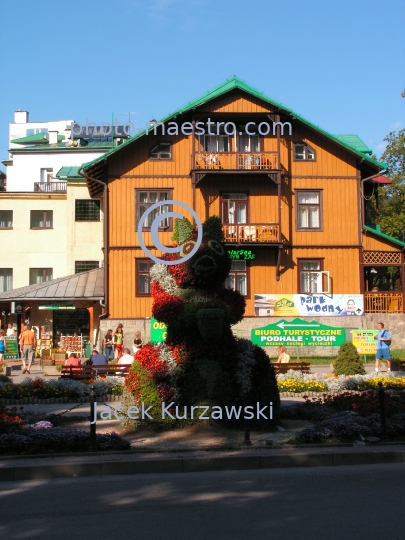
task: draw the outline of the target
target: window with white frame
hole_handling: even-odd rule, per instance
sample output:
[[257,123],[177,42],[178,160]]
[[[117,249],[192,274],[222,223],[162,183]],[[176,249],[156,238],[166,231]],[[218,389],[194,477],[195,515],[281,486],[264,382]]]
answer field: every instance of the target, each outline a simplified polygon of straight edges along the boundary
[[53,176],[53,169],[51,168],[43,168],[41,169],[40,178],[40,182],[43,183],[47,183],[52,182]]
[[304,143],[295,143],[294,146],[294,160],[297,161],[314,161],[315,159],[315,151],[308,145]]
[[13,289],[13,269],[9,268],[0,268],[0,292],[5,292]]
[[321,191],[297,191],[296,195],[297,207],[297,229],[305,229],[321,230],[322,225],[321,204]]
[[322,271],[323,261],[321,260],[299,260],[299,292],[308,294],[321,293],[323,290],[323,275]]
[[241,261],[233,260],[231,268],[229,275],[226,280],[225,284],[226,288],[228,288],[239,291],[243,296],[246,296],[248,292],[248,283],[247,268],[246,261]]
[[[136,226],[138,226],[139,221],[143,215],[148,209],[151,206],[156,203],[172,199],[172,190],[145,190],[141,189],[136,191],[136,213],[137,219]],[[143,228],[146,229],[150,228],[154,220],[159,216],[170,211],[170,205],[165,205],[163,204],[151,211],[146,217],[143,223]],[[172,218],[165,218],[160,222],[159,227],[161,229],[170,229],[172,225]]]

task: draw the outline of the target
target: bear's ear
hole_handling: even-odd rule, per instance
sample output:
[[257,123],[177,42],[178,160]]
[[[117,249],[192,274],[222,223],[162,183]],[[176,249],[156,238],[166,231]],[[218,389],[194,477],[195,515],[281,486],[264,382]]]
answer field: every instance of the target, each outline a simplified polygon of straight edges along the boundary
[[174,225],[173,234],[171,239],[179,245],[184,243],[186,239],[190,237],[192,233],[194,228],[190,221],[185,217],[182,219],[174,219]]
[[210,216],[203,224],[203,232],[205,236],[209,237],[218,241],[219,242],[224,242],[224,234],[222,228],[222,222],[218,216]]

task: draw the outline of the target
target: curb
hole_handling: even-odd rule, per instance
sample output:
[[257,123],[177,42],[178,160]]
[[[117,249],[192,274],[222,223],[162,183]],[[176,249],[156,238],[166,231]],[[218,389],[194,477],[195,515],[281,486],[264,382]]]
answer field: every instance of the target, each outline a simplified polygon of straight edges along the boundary
[[385,451],[379,452],[373,451],[360,453],[343,453],[339,452],[326,454],[306,453],[299,453],[287,455],[245,456],[223,456],[166,458],[154,459],[98,462],[25,466],[19,466],[4,467],[0,469],[0,482],[30,480],[82,477],[101,477],[113,475],[160,474],[241,470],[308,467],[324,467],[348,465],[361,465],[399,463],[405,463],[405,452],[397,451]]

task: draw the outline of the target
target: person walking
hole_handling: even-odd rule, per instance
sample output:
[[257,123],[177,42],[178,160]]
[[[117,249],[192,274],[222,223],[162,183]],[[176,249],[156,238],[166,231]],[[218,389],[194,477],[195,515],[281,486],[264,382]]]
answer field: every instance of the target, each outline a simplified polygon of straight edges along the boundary
[[0,361],[2,362],[4,358],[5,347],[5,343],[4,330],[0,330]]
[[391,344],[391,337],[388,331],[384,327],[384,323],[380,322],[379,321],[378,325],[378,334],[374,338],[377,342],[376,362],[375,367],[375,372],[378,373],[380,360],[384,359],[387,363],[387,371],[391,372],[390,350],[389,347]]
[[117,355],[118,359],[121,358],[122,354],[123,344],[124,335],[123,330],[123,325],[121,322],[117,327],[117,328],[114,335],[114,341],[115,347],[117,351]]
[[[37,344],[35,333],[31,330],[32,326],[31,324],[27,324],[27,329],[23,332],[22,337],[23,352],[22,357],[22,365],[23,369],[22,373],[30,373],[30,370],[34,355]],[[28,362],[28,368],[26,363],[26,362]]]
[[107,359],[107,363],[114,360],[114,348],[113,337],[113,333],[112,329],[109,329],[106,334],[103,340],[104,352],[105,355]]

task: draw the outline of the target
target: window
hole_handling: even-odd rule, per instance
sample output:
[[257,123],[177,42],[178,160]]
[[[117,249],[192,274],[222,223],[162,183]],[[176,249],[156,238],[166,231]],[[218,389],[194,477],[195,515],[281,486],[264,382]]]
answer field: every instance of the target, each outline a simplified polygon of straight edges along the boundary
[[315,159],[315,151],[308,145],[304,143],[295,143],[294,146],[294,160],[297,161],[314,161]]
[[28,128],[26,131],[26,135],[28,136],[41,133],[48,133],[48,128]]
[[136,296],[151,296],[150,270],[154,264],[154,262],[147,259],[136,259]]
[[205,135],[204,144],[204,148],[205,152],[229,152],[229,136],[225,135],[221,135],[215,136]]
[[152,148],[150,152],[150,157],[153,159],[171,159],[172,157],[172,153],[171,148],[172,144],[169,142],[159,142],[153,147]]
[[44,228],[53,228],[53,210],[32,210],[31,212],[30,225],[31,229]]
[[99,261],[75,261],[75,274],[99,268],[100,266]]
[[[172,190],[136,190],[136,208],[137,224],[149,207],[158,202],[172,199]],[[148,214],[143,225],[144,229],[150,228],[156,217],[160,215],[168,212],[171,210],[170,205],[161,205]],[[171,229],[172,225],[172,219],[163,219],[160,223],[159,228],[164,230]]]
[[75,200],[75,221],[100,221],[100,200],[85,199],[83,200]]
[[222,214],[222,220],[224,224],[229,224],[238,223],[242,224],[248,222],[248,195],[245,193],[223,193],[221,198]]
[[297,191],[296,195],[297,207],[297,229],[308,230],[306,229],[322,230],[321,196],[321,191],[315,191],[311,192],[307,191]]
[[43,183],[47,183],[52,182],[53,178],[53,169],[51,168],[43,168],[42,170],[41,168],[40,178],[40,182]]
[[13,269],[6,268],[2,268],[1,270],[0,268],[0,292],[5,292],[13,289]]
[[226,280],[225,285],[227,287],[239,291],[243,296],[247,296],[247,268],[246,261],[239,261],[233,260],[231,268],[230,273]]
[[53,279],[53,269],[51,268],[43,268],[45,269],[37,268],[31,268],[29,271],[29,284],[31,285],[44,282],[49,281]]
[[259,135],[248,135],[245,130],[245,127],[240,127],[239,131],[243,135],[238,135],[238,139],[237,152],[260,152],[260,139]]
[[8,229],[13,227],[13,211],[11,210],[0,210],[0,228],[3,229]]
[[298,260],[299,268],[299,292],[309,294],[319,293],[323,292],[323,275],[322,270],[323,264],[323,260]]

